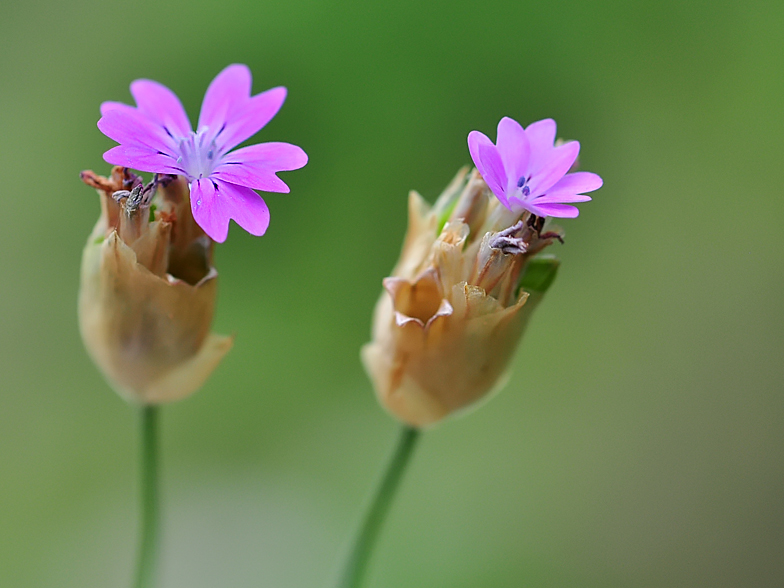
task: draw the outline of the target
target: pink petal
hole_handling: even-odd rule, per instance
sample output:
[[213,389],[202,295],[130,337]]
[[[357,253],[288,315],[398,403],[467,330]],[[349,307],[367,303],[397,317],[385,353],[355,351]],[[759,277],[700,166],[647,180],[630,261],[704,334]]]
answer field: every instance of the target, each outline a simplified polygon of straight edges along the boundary
[[210,238],[217,242],[221,243],[225,241],[228,234],[229,217],[223,210],[217,197],[216,184],[206,177],[190,183],[190,196],[192,212],[195,220]]
[[495,145],[491,142],[489,138],[479,131],[472,131],[468,137],[469,150],[473,161],[477,169],[491,190],[508,209],[508,203],[505,194],[504,188],[507,184],[507,180],[502,161]]
[[596,174],[589,172],[574,172],[566,175],[547,191],[547,196],[554,196],[561,193],[572,194],[580,194],[593,191],[599,188],[603,185],[603,181],[601,177]]
[[554,204],[548,203],[540,205],[529,206],[529,210],[538,216],[548,216],[562,218],[574,218],[579,215],[579,211],[576,207],[563,204]]
[[151,149],[129,145],[119,145],[110,149],[104,153],[104,160],[113,165],[119,165],[135,169],[141,171],[179,175],[185,175],[184,170],[177,164],[176,160]]
[[288,193],[290,188],[274,174],[280,171],[288,171],[301,168],[307,163],[308,158],[304,151],[297,146],[286,143],[263,143],[242,148],[227,154],[211,175],[227,182],[259,190]]
[[113,110],[127,110],[136,111],[136,108],[123,103],[112,101],[106,101],[101,104],[100,108],[101,116],[105,115],[108,111]]
[[471,131],[468,136],[468,143],[469,151],[475,166],[481,175],[485,176],[485,169],[483,163],[479,157],[478,147],[480,143],[488,144],[492,144],[489,138],[479,131]]
[[261,170],[259,171],[251,170],[244,166],[236,165],[214,170],[210,177],[212,178],[237,185],[267,192],[285,193],[289,193],[290,189],[286,183],[275,175],[274,171],[268,170]]
[[502,161],[496,147],[491,143],[490,145],[480,144],[478,148],[479,156],[483,162],[487,173],[487,175],[483,177],[490,188],[499,200],[509,209],[509,206],[503,186],[506,181],[506,175]]
[[252,97],[243,105],[229,111],[225,124],[225,129],[217,128],[218,133],[214,138],[221,151],[227,151],[254,135],[260,130],[277,114],[286,98],[287,91],[285,87],[276,87]]
[[244,229],[253,235],[260,236],[264,234],[269,224],[270,214],[265,202],[258,194],[249,188],[236,185],[216,179],[204,178],[191,183],[191,203],[194,219],[215,242],[224,242],[228,234],[229,219],[233,219]]
[[528,137],[520,124],[508,117],[503,117],[497,126],[497,148],[507,174],[509,185],[506,190],[513,190],[519,179],[528,175],[529,158],[531,153],[531,148]]
[[189,120],[179,99],[169,88],[155,81],[143,79],[133,81],[129,89],[140,111],[145,114],[153,121],[164,127],[174,135],[181,138],[189,135],[192,130]]
[[556,122],[552,119],[545,119],[530,124],[525,130],[531,146],[531,157],[529,167],[531,173],[537,174],[553,149],[556,136]]
[[222,128],[228,117],[233,110],[243,105],[250,97],[252,79],[249,67],[239,64],[234,64],[227,67],[218,74],[211,83],[206,92],[201,108],[198,125],[199,129],[205,126],[217,132]]
[[580,194],[571,194],[567,193],[551,194],[549,193],[538,197],[531,201],[536,205],[539,205],[553,203],[574,203],[591,201],[593,199],[589,196]]
[[98,128],[107,136],[121,144],[145,147],[171,156],[178,151],[174,140],[166,132],[164,128],[151,121],[148,117],[131,107],[124,108],[113,108],[107,111],[97,123]]
[[561,180],[571,167],[579,154],[580,144],[576,141],[572,141],[561,146],[551,149],[537,174],[531,179],[531,192],[534,194],[542,194],[546,192],[560,180]]
[[255,164],[267,166],[278,171],[289,171],[301,168],[308,162],[308,155],[298,146],[282,142],[267,142],[244,147],[231,152],[222,158],[222,162],[229,163]]

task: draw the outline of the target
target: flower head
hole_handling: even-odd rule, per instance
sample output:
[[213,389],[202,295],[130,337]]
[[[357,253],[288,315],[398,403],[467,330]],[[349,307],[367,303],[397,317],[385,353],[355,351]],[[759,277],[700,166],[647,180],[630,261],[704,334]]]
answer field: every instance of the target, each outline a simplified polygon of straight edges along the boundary
[[463,169],[431,208],[415,191],[409,198],[409,224],[400,259],[391,276],[383,280],[384,289],[375,309],[372,341],[362,348],[362,359],[382,405],[403,422],[419,427],[430,425],[459,410],[472,405],[498,387],[528,321],[554,279],[559,265],[557,259],[534,257],[561,235],[557,230],[544,230],[544,220],[527,212],[521,215],[506,210],[490,193],[480,174]]
[[143,79],[134,81],[130,88],[137,107],[115,102],[103,102],[98,127],[107,136],[121,144],[105,152],[104,159],[109,163],[148,172],[185,176],[189,185],[193,218],[209,237],[218,242],[226,241],[230,218],[252,235],[264,235],[269,223],[269,211],[264,201],[254,190],[288,193],[289,187],[276,176],[276,172],[299,169],[307,163],[307,154],[296,145],[278,142],[257,144],[230,151],[255,134],[273,118],[285,101],[286,89],[279,86],[251,97],[251,72],[245,65],[234,64],[227,67],[212,81],[203,100],[197,130],[193,129],[180,101],[172,91],[157,82]]
[[588,172],[567,173],[576,161],[581,146],[575,140],[556,146],[556,122],[549,118],[531,124],[525,129],[511,118],[505,117],[498,124],[496,145],[480,131],[472,131],[468,137],[469,150],[476,167],[493,193],[506,208],[517,213],[528,211],[535,215],[568,218],[578,217],[578,209],[568,204],[592,200],[583,193],[595,190],[602,186],[602,180],[598,175]]

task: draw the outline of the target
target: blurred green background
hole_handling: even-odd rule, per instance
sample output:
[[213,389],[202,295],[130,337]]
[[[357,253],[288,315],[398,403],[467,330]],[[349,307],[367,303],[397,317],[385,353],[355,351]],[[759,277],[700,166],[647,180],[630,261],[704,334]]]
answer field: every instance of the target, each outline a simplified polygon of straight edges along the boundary
[[273,220],[264,238],[251,237],[235,227],[216,255],[222,281],[215,331],[237,334],[236,346],[201,392],[163,411],[165,559],[162,588],[326,587],[395,436],[396,423],[378,407],[358,359],[381,282],[397,258],[404,231],[407,190],[415,188],[431,200],[469,158],[465,136],[475,128],[495,137],[495,124],[505,114],[526,123],[552,116],[561,136],[582,141],[581,167],[603,175],[606,184],[566,227],[562,270],[519,350],[511,383],[490,404],[428,432],[415,456],[376,552],[368,587],[477,588],[523,587],[763,587],[784,585],[784,252],[782,168],[784,117],[784,5],[779,0],[602,2],[341,2],[230,0],[224,2],[33,0],[0,5],[0,532],[0,587],[128,587],[136,536],[136,415],[107,386],[82,349],[75,314],[80,250],[99,213],[97,195],[78,180],[79,170],[109,171],[101,153],[114,144],[95,128],[102,100],[131,101],[127,85],[139,76],[158,80],[177,92],[194,120],[207,84],[227,63],[248,63],[254,74],[254,92],[285,84],[290,95],[280,114],[255,139],[298,143],[311,155],[307,168],[285,175],[292,194],[267,196]]

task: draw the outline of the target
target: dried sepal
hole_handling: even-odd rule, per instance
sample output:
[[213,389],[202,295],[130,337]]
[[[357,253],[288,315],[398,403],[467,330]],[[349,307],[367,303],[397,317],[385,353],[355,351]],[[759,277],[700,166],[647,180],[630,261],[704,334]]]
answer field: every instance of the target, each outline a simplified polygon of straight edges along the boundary
[[553,241],[555,236],[546,234],[537,218],[529,214],[515,216],[489,196],[489,190],[476,171],[470,174],[462,170],[431,209],[414,191],[409,200],[409,225],[400,259],[392,275],[384,280],[384,290],[375,308],[372,341],[362,348],[362,360],[374,384],[380,403],[403,422],[416,427],[428,426],[451,414],[471,406],[498,386],[533,310],[544,294],[520,288],[520,283],[533,256]]
[[127,399],[146,404],[168,402],[185,397],[200,387],[231,347],[233,338],[210,334],[216,296],[217,272],[211,264],[212,244],[201,231],[195,231],[186,192],[179,194],[181,201],[175,203],[159,185],[159,178],[141,189],[125,169],[116,167],[108,179],[85,171],[82,176],[86,183],[97,188],[102,201],[102,213],[83,251],[79,303],[80,332],[88,352],[114,388]]

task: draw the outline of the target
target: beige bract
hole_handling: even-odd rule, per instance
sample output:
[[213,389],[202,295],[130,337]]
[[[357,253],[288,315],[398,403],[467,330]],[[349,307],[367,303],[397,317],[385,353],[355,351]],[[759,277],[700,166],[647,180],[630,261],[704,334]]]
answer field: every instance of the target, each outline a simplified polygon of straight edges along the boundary
[[409,227],[397,266],[383,282],[384,289],[375,309],[371,342],[362,348],[362,359],[382,405],[400,420],[414,427],[426,427],[486,396],[496,387],[507,367],[530,316],[554,278],[559,263],[552,257],[532,257],[561,236],[557,231],[543,231],[544,220],[529,213],[515,215],[501,205],[475,170],[470,174],[463,168],[431,208],[416,191],[409,195]]
[[82,338],[91,357],[117,392],[127,399],[144,404],[166,403],[188,396],[200,387],[232,346],[233,338],[210,333],[216,295],[217,273],[212,264],[213,243],[195,223],[191,214],[187,184],[180,178],[168,177],[143,191],[139,180],[121,167],[115,167],[109,179],[85,171],[81,178],[99,191],[102,213],[83,251],[79,300],[79,321]]

